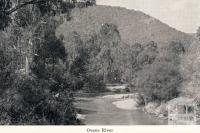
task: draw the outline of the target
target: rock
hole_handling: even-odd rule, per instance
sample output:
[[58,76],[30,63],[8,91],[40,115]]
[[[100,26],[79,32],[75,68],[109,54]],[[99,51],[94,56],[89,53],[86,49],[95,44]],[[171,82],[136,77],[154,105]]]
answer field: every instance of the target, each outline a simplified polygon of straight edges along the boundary
[[161,104],[154,102],[150,102],[152,103],[148,103],[144,108],[143,111],[147,113],[148,114],[153,115],[159,117],[157,118],[167,119],[167,114],[168,116],[167,112],[168,114],[167,108],[167,104],[165,103],[161,103]]
[[159,105],[160,104],[155,102],[151,102],[149,103],[144,107],[144,111],[150,114],[155,114],[156,109]]
[[138,93],[136,93],[135,96],[136,104],[137,102],[138,106],[144,105],[145,103],[143,96]]
[[57,99],[59,97],[59,93],[58,92],[55,96]]
[[160,117],[168,116],[167,115],[168,111],[167,110],[167,104],[163,103],[161,103],[160,106],[158,106],[155,110],[155,114]]
[[84,120],[86,116],[86,115],[79,114],[78,113],[76,118],[80,120]]

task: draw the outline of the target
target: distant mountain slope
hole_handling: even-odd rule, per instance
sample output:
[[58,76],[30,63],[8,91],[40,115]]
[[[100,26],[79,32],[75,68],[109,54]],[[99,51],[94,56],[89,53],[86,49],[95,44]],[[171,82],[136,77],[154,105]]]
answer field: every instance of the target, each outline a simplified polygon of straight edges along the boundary
[[102,24],[107,23],[112,23],[116,25],[117,26],[123,41],[131,45],[137,42],[140,43],[145,43],[150,41],[154,41],[157,42],[159,47],[164,46],[166,42],[167,43],[168,43],[173,40],[177,40],[182,42],[182,43],[186,45],[190,44],[191,36],[182,32],[176,30],[176,29],[172,28],[156,19],[150,16],[138,11],[125,9],[125,8],[114,7],[104,6],[92,6],[94,7],[90,7],[81,9],[74,9],[72,12],[72,20],[61,25],[57,30],[58,33],[62,33],[64,36],[68,36],[68,34],[74,31],[78,32],[81,36],[81,37],[86,39],[95,32],[98,32]]

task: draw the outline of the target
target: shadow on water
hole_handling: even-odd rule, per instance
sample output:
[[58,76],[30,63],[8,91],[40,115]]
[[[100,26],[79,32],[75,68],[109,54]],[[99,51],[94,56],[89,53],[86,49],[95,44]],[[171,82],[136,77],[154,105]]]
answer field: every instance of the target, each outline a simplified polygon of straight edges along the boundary
[[76,108],[77,112],[77,113],[85,115],[88,114],[95,113],[96,111],[89,110],[78,108]]

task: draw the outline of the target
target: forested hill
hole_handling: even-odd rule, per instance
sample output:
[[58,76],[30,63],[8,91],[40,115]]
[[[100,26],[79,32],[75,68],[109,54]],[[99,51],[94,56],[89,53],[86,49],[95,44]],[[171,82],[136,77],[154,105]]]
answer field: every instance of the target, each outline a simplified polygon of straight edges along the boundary
[[191,37],[190,35],[176,30],[156,19],[139,11],[125,9],[125,8],[116,7],[102,6],[93,6],[91,7],[79,9],[74,9],[72,12],[72,20],[64,23],[58,28],[58,32],[64,34],[64,36],[66,36],[72,32],[75,31],[79,33],[82,37],[83,38],[88,37],[95,32],[98,32],[102,24],[107,23],[111,23],[116,25],[117,26],[121,36],[122,40],[126,43],[131,45],[137,42],[137,43],[141,43],[143,44],[150,41],[154,41],[158,43],[158,47],[165,45],[165,43],[168,43],[173,40],[174,41],[179,41],[183,43],[184,45],[188,45],[190,41]]

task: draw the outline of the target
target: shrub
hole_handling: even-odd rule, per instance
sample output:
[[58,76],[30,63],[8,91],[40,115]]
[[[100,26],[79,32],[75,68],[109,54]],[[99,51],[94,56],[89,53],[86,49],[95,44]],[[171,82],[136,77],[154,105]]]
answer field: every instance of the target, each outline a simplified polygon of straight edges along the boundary
[[12,87],[14,79],[15,79],[16,75],[15,73],[16,69],[16,63],[18,59],[18,58],[15,53],[9,52],[6,50],[0,47],[0,76],[1,74],[0,79],[0,95],[2,95],[6,90],[7,89],[11,87]]
[[158,54],[157,44],[155,42],[151,41],[152,42],[147,43],[143,51],[141,51],[137,57],[137,62],[140,68],[144,67],[146,65],[152,64],[155,60]]
[[24,28],[29,25],[33,24],[34,20],[33,12],[32,12],[30,7],[28,6],[29,7],[25,7],[18,10],[14,16],[14,20],[16,24],[20,27],[23,27]]
[[144,93],[144,95],[148,101],[156,101],[154,100],[163,101],[167,101],[178,96],[179,92],[178,88],[182,80],[181,74],[179,73],[178,68],[171,63],[167,62],[156,62],[151,65],[147,66],[141,71],[139,73],[137,79],[136,86],[143,95]]
[[[73,98],[71,94],[67,89],[63,89],[62,87],[66,87],[67,86],[62,86],[62,83],[60,82],[49,80],[38,79],[33,77],[25,77],[21,79],[16,83],[16,89],[9,91],[9,96],[5,97],[4,98],[3,103],[5,103],[1,105],[1,109],[2,109],[0,116],[0,120],[2,124],[8,124],[25,125],[23,124],[32,125],[64,125],[77,124],[76,115],[75,111],[72,104]],[[58,87],[57,91],[51,91],[52,86],[54,87]],[[57,86],[54,85],[57,84]]]
[[101,92],[105,91],[105,85],[103,81],[103,77],[95,75],[90,75],[85,79],[84,83],[85,82],[83,89],[84,90],[88,92]]

